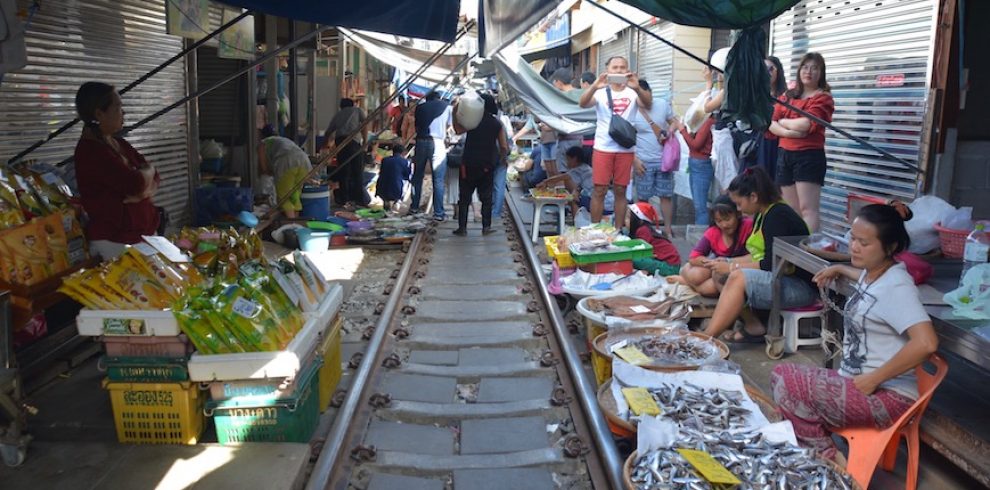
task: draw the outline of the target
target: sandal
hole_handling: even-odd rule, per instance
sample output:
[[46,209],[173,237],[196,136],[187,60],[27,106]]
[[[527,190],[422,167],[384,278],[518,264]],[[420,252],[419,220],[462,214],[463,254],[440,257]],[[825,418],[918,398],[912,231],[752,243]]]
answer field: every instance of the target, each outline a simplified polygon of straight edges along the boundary
[[765,339],[766,333],[758,334],[752,334],[746,331],[744,327],[743,329],[726,332],[721,336],[721,340],[726,343],[745,344],[760,344],[765,343]]

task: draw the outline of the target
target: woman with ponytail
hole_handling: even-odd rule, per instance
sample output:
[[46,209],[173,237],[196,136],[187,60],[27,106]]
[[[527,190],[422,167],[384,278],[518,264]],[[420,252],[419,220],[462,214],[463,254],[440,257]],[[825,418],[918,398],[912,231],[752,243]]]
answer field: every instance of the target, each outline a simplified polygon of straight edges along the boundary
[[77,183],[83,208],[88,217],[86,233],[92,253],[108,260],[123,253],[125,245],[141,242],[143,235],[155,235],[159,224],[159,213],[151,198],[157,190],[160,180],[158,172],[126,140],[116,135],[123,129],[124,115],[121,98],[113,86],[98,82],[86,82],[77,91],[75,102],[79,118],[85,125],[74,153]]

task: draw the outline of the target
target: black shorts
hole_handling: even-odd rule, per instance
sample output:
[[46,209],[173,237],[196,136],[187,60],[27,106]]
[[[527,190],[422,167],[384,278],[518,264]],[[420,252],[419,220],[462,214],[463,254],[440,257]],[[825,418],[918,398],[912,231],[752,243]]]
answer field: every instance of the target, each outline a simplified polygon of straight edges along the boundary
[[824,149],[818,149],[795,151],[791,151],[780,148],[778,152],[776,175],[776,183],[781,186],[789,186],[799,182],[813,183],[820,186],[824,186],[827,165]]

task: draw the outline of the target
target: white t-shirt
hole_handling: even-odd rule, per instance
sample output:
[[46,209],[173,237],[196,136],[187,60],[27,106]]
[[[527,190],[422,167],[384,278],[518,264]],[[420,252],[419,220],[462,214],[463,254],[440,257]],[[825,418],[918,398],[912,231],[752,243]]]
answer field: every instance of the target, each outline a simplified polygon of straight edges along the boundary
[[[850,377],[875,371],[898,353],[909,340],[906,334],[907,329],[919,323],[930,321],[930,317],[924,308],[917,288],[905,265],[898,262],[870,285],[865,284],[865,270],[855,287],[856,291],[848,300],[845,309],[843,352],[839,374]],[[917,382],[912,369],[883,383],[880,387],[892,390],[912,398],[918,398]]]
[[[635,148],[636,157],[645,162],[657,163],[661,161],[663,149],[651,127],[641,110],[637,110],[630,121],[637,131],[637,140]],[[672,111],[666,100],[654,98],[651,108],[648,112],[650,118],[663,130],[668,130],[667,121],[673,116]]]
[[453,109],[449,104],[444,111],[436,118],[431,122],[429,128],[430,136],[436,139],[445,139],[447,132],[447,128],[452,125],[452,120]]
[[[596,102],[597,123],[595,136],[594,149],[600,151],[616,153],[633,153],[635,148],[625,148],[614,141],[609,135],[609,126],[613,112],[609,110],[608,98],[605,88],[599,90],[593,95]],[[623,117],[631,122],[631,116],[637,111],[638,103],[638,95],[633,89],[626,87],[622,90],[617,92],[613,91],[612,96],[614,113]]]

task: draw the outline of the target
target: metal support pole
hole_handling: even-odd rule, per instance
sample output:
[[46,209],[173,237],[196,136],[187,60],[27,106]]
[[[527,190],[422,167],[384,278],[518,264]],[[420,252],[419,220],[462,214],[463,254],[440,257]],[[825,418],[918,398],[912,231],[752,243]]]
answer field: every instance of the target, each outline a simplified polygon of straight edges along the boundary
[[[187,216],[192,216],[196,205],[195,201],[195,190],[199,185],[200,164],[199,141],[199,122],[198,99],[191,99],[186,103],[187,115],[187,140],[188,162],[187,170],[189,178],[188,182],[189,188],[189,199],[186,209]],[[198,58],[196,50],[188,51],[186,62],[187,95],[198,92]],[[189,40],[185,40],[186,45],[191,42]]]
[[[267,122],[270,124],[277,134],[279,134],[278,100],[278,67],[279,63],[277,57],[271,57],[264,66],[264,70],[266,75],[266,106]],[[277,17],[266,14],[265,20],[266,38],[266,54],[277,53],[277,34],[278,28]]]
[[[287,137],[297,143],[299,122],[298,91],[298,48],[292,48],[289,50],[288,63],[288,94],[289,102],[288,106],[289,116],[289,121],[287,131]],[[294,39],[296,35],[296,20],[289,20],[289,38]]]

